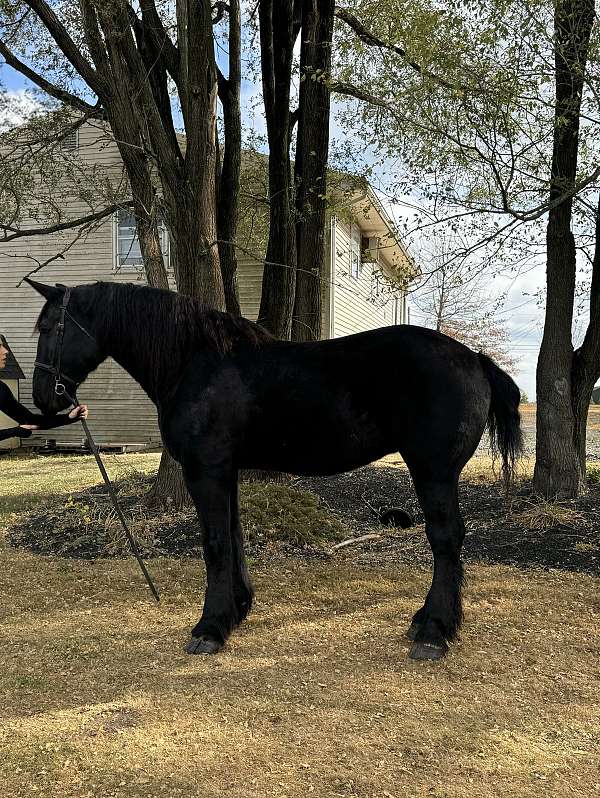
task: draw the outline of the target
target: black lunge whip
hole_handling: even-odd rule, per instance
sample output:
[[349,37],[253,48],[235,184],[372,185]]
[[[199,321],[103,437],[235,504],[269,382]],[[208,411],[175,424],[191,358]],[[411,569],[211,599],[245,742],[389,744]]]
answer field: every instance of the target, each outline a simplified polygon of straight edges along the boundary
[[85,419],[80,418],[89,446],[93,453],[102,476],[106,485],[114,507],[129,542],[131,550],[138,563],[148,585],[156,601],[160,603],[160,596],[147,569],[140,553],[136,542],[128,527],[126,520],[119,504],[117,496],[100,455],[98,448],[95,442]]

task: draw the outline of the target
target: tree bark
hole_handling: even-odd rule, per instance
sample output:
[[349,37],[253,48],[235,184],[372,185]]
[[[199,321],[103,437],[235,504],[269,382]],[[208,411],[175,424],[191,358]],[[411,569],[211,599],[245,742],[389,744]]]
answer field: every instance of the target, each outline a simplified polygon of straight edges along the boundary
[[[577,448],[576,440],[582,441],[581,426],[588,412],[573,404],[573,377],[574,357],[572,341],[572,326],[576,271],[576,253],[574,237],[571,229],[573,200],[569,197],[550,209],[547,227],[547,295],[544,331],[537,367],[537,421],[536,461],[533,484],[534,492],[547,497],[573,498],[585,490],[585,458]],[[550,191],[550,201],[556,200],[575,184],[577,167],[581,101],[590,35],[594,19],[594,0],[559,0],[555,7],[555,58],[556,94]],[[580,397],[587,389],[584,382],[578,382],[576,390]]]
[[270,228],[263,275],[261,300],[258,321],[280,339],[290,339],[296,277],[295,221],[293,217],[292,185],[290,155],[291,131],[290,92],[294,42],[298,31],[295,14],[298,10],[293,0],[260,0],[259,11],[262,80],[269,149],[269,174]]
[[151,488],[146,497],[145,501],[149,506],[165,509],[181,509],[186,506],[192,506],[192,501],[184,481],[183,474],[180,464],[171,457],[167,450],[163,449],[157,475]]
[[229,0],[229,73],[227,79],[219,77],[219,97],[222,104],[224,137],[223,160],[220,176],[217,209],[217,226],[219,242],[219,256],[227,311],[240,316],[240,309],[237,285],[237,264],[236,243],[239,206],[241,159],[241,115],[240,100],[241,78],[241,21],[239,0]]
[[595,250],[592,268],[592,274],[590,290],[589,321],[584,340],[580,348],[574,354],[572,374],[572,400],[575,421],[574,434],[575,447],[577,452],[582,473],[586,474],[586,438],[587,420],[592,393],[595,383],[600,377],[600,196],[596,212]]
[[320,340],[321,334],[322,313],[321,308],[323,263],[325,255],[325,224],[329,139],[330,93],[329,85],[335,0],[304,0],[303,7],[300,64],[301,80],[299,98],[299,112],[295,167],[297,223],[296,228],[297,254],[297,273],[292,328],[292,339],[298,341]]

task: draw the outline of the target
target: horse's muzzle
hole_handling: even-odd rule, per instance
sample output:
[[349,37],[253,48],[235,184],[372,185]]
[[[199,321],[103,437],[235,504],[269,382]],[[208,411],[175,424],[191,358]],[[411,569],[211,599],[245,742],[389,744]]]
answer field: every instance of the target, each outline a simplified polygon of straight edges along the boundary
[[63,395],[57,394],[55,390],[55,380],[53,376],[45,373],[36,368],[34,372],[33,385],[33,401],[43,414],[50,415],[54,415],[70,407],[72,403]]

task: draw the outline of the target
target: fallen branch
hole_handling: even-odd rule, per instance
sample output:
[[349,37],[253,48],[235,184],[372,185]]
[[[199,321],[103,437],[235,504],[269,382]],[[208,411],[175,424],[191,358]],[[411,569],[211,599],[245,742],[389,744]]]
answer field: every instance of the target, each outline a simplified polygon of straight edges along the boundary
[[352,545],[371,540],[377,540],[382,539],[384,535],[377,533],[370,533],[355,537],[349,538],[333,546],[329,551],[330,555],[341,549]]

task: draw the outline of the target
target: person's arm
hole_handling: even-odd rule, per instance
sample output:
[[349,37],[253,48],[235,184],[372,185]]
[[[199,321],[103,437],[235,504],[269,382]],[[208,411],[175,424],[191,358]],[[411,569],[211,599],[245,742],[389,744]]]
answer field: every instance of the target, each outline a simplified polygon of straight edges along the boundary
[[16,437],[23,438],[27,438],[32,435],[32,431],[21,427],[14,427],[0,430],[0,441],[7,440],[7,439]]
[[75,423],[83,416],[85,418],[87,414],[87,408],[81,406],[73,410],[69,414],[57,415],[48,415],[36,414],[32,412],[16,400],[9,389],[4,383],[0,382],[0,410],[21,425],[23,424],[44,430],[51,429]]

